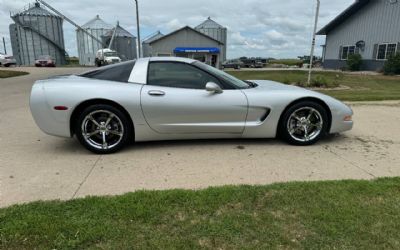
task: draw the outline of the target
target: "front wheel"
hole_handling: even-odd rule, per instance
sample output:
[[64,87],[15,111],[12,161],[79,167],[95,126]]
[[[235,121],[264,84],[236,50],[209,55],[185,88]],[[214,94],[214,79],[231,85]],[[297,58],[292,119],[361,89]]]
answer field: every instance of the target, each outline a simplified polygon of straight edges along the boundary
[[108,105],[94,105],[85,109],[81,114],[75,124],[75,129],[77,137],[81,144],[89,150],[98,154],[107,154],[116,152],[122,149],[127,143],[132,132],[132,127],[128,118],[125,114],[115,107]]
[[286,111],[281,120],[280,125],[280,135],[289,143],[295,145],[303,146],[315,144],[317,142],[327,133],[328,127],[328,116],[327,112],[324,107],[317,103],[308,101],[304,101],[296,104],[291,107]]

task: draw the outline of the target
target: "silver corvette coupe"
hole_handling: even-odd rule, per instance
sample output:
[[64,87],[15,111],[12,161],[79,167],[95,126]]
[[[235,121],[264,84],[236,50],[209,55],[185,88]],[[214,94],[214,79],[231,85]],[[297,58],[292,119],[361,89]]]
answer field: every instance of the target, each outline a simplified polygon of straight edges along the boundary
[[36,82],[32,89],[30,101],[31,111],[38,126],[47,134],[63,137],[71,137],[76,136],[80,143],[92,152],[102,154],[115,152],[131,141],[142,141],[221,138],[272,138],[279,137],[293,145],[310,145],[315,143],[327,134],[338,133],[352,129],[352,110],[340,101],[325,95],[305,89],[270,81],[258,80],[242,81],[224,72],[197,61],[187,58],[161,57],[139,59],[105,67],[78,75],[60,76]]

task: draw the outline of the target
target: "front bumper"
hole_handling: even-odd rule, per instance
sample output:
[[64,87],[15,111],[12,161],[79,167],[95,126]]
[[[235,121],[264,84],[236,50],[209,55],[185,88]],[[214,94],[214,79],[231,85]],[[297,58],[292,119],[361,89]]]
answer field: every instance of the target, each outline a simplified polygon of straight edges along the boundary
[[2,64],[3,65],[5,66],[16,65],[17,63],[15,59],[7,59],[3,61]]
[[350,120],[347,118],[352,117],[353,117],[354,113],[352,109],[346,105],[342,104],[343,105],[341,108],[332,110],[332,120],[330,132],[331,134],[343,132],[348,131],[352,129],[354,125],[354,123],[352,119]]

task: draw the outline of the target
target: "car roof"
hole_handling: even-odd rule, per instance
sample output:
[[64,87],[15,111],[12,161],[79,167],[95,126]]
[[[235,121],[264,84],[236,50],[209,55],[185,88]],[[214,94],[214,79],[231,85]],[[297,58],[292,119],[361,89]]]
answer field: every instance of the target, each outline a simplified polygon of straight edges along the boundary
[[191,58],[175,57],[150,57],[149,60],[150,62],[165,61],[176,62],[180,62],[189,63],[190,64],[195,62],[197,60],[189,59]]

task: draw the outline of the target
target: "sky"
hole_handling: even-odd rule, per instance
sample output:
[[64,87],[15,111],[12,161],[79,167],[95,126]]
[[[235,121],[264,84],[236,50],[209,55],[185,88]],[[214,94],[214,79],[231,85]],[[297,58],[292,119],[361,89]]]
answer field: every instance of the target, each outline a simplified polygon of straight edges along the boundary
[[[228,58],[236,58],[242,56],[254,56],[280,58],[293,58],[310,53],[312,35],[316,5],[316,0],[180,0],[139,0],[141,32],[141,37],[145,38],[159,30],[165,34],[187,25],[194,27],[210,17],[220,24],[228,28],[228,44],[227,53]],[[136,21],[134,0],[120,0],[116,1],[104,0],[45,0],[52,6],[77,23],[82,25],[98,15],[107,23],[114,24],[119,21],[121,26],[136,36]],[[5,36],[8,55],[12,53],[9,36],[9,26],[12,22],[10,12],[18,12],[34,0],[0,0],[0,38]],[[321,5],[318,28],[320,29],[355,1],[353,0],[321,0]],[[70,56],[77,56],[77,49],[75,27],[64,21],[64,30],[66,49]],[[317,38],[316,55],[322,55],[322,46],[325,42],[325,36]],[[4,52],[1,44],[0,51]]]

